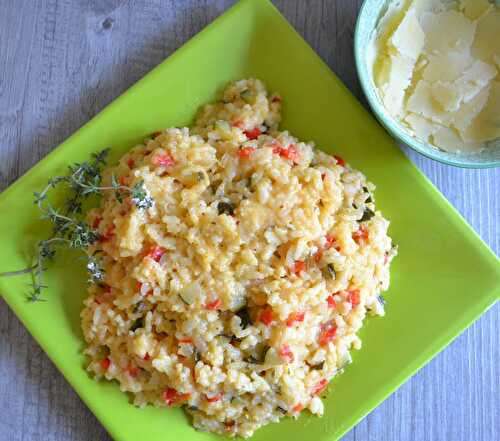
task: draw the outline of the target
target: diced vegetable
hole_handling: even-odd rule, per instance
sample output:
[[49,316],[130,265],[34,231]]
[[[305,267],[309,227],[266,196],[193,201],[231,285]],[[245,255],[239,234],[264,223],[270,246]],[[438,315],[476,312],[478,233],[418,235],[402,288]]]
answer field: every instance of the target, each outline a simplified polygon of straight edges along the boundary
[[160,246],[153,246],[150,250],[148,254],[148,256],[156,262],[159,262],[162,256],[165,254],[166,250],[166,249]]
[[327,299],[327,303],[329,308],[335,309],[336,307],[336,303],[334,299],[333,295],[329,295]]
[[352,235],[353,240],[358,244],[363,241],[368,241],[369,237],[369,233],[367,229],[362,225],[360,225],[359,229],[355,232]]
[[131,169],[135,166],[135,162],[133,158],[129,158],[127,161],[127,164],[130,169]]
[[304,407],[303,404],[299,403],[295,405],[292,409],[293,412],[297,413],[302,411]]
[[368,196],[366,200],[365,199],[365,203],[371,203],[372,201],[372,197],[370,192],[366,186],[363,186],[362,188],[365,193],[369,195]]
[[99,241],[101,243],[107,242],[111,240],[114,237],[115,233],[115,228],[114,224],[111,224],[106,230],[104,234],[100,236]]
[[351,302],[352,307],[359,305],[360,301],[360,293],[359,289],[353,289],[355,290],[351,290],[347,291],[347,298],[349,302],[350,304]]
[[243,121],[239,119],[236,119],[232,121],[232,125],[233,127],[237,127],[241,129],[243,129],[244,125],[244,123]]
[[329,322],[324,324],[321,326],[321,331],[319,337],[319,342],[320,346],[327,346],[334,338],[336,334],[337,329],[334,323],[333,322]]
[[300,261],[295,261],[293,268],[293,273],[297,275],[299,275],[306,267],[306,263],[303,261],[302,261],[298,260]]
[[361,222],[369,221],[375,214],[372,210],[367,207],[366,207],[360,220],[358,221]]
[[238,150],[238,156],[243,159],[249,158],[251,154],[255,151],[255,148],[251,147],[243,147]]
[[206,401],[209,403],[213,403],[218,401],[223,397],[223,393],[222,392],[218,394],[211,397],[210,397],[206,395]]
[[331,248],[334,244],[336,240],[334,236],[327,234],[325,237],[325,241],[326,241],[325,245],[325,249],[327,249]]
[[219,309],[222,303],[222,301],[218,298],[213,301],[206,304],[205,307],[206,309],[211,310],[215,310]]
[[141,301],[134,305],[133,309],[133,313],[138,313],[143,312],[146,307],[146,304],[143,302]]
[[147,353],[146,353],[143,358],[144,361],[149,361],[151,358],[151,356]]
[[280,357],[284,360],[289,363],[292,363],[294,360],[294,355],[292,351],[289,346],[290,345],[286,345],[282,346],[279,352]]
[[282,150],[280,153],[281,156],[286,158],[290,160],[295,163],[297,163],[298,162],[300,157],[300,153],[296,146],[294,144],[290,144],[287,148]]
[[244,131],[245,136],[249,139],[254,140],[252,139],[256,139],[260,136],[261,132],[260,129],[257,127],[256,127],[253,129]]
[[328,384],[328,380],[324,379],[322,379],[313,387],[312,391],[312,395],[318,395],[322,393],[327,386]]
[[149,283],[143,283],[137,282],[141,295],[146,296],[152,295],[153,291]]
[[102,369],[106,371],[107,371],[110,366],[110,362],[111,363],[109,358],[105,358],[101,360],[100,364]]
[[97,229],[99,227],[101,220],[102,222],[102,217],[98,216],[93,220],[92,224],[92,228],[95,229]]
[[278,356],[275,350],[271,348],[267,344],[261,348],[259,353],[255,356],[251,355],[244,360],[248,363],[257,364],[272,362],[272,360],[276,361],[277,359],[277,364],[281,364],[281,360]]
[[274,318],[274,314],[272,308],[268,306],[267,306],[261,310],[259,317],[259,321],[268,326],[273,322]]
[[314,370],[322,370],[324,366],[324,361],[321,362],[315,365],[309,365],[310,368]]
[[130,331],[134,332],[138,329],[144,327],[144,318],[142,317],[138,317],[131,326],[130,329]]
[[336,273],[333,264],[329,263],[324,267],[323,266],[322,271],[323,277],[324,277],[328,279],[335,279],[336,275]]
[[341,157],[337,155],[333,155],[333,156],[336,160],[339,165],[343,167],[345,167],[346,164],[344,159]]
[[159,154],[155,156],[152,160],[153,165],[166,167],[171,166],[175,164],[175,161],[173,157],[168,153],[162,153],[164,154]]
[[240,325],[242,329],[246,329],[248,326],[252,324],[251,318],[247,307],[245,306],[236,312],[236,315],[240,318],[241,322],[241,324]]
[[287,147],[286,148],[282,146],[279,144],[275,144],[273,147],[273,153],[279,155],[284,158],[288,159],[297,164],[300,157],[300,153],[295,144],[291,144]]
[[193,344],[193,340],[191,338],[187,337],[185,338],[178,339],[178,343],[181,344]]
[[222,201],[217,204],[218,213],[219,215],[226,214],[231,216],[235,215],[234,214],[235,207],[233,203],[229,202]]
[[186,400],[188,399],[190,395],[189,393],[183,394],[179,394],[175,389],[171,388],[168,388],[164,391],[163,396],[164,400],[167,405],[170,406]]
[[305,317],[305,312],[294,312],[290,314],[286,321],[286,325],[289,327],[293,326],[296,323],[303,322]]
[[127,367],[127,370],[130,375],[130,376],[135,377],[139,374],[139,368],[136,366],[130,363],[129,364]]

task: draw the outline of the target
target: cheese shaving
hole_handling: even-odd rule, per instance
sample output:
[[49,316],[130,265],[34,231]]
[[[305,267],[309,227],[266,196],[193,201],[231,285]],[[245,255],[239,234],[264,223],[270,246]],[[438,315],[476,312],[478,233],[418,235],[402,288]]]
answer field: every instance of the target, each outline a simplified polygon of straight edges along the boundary
[[500,137],[500,6],[485,0],[400,0],[390,3],[386,13],[381,20],[374,38],[373,75],[379,96],[388,113],[397,119],[411,135],[442,149],[455,152],[470,152],[484,148],[487,142]]

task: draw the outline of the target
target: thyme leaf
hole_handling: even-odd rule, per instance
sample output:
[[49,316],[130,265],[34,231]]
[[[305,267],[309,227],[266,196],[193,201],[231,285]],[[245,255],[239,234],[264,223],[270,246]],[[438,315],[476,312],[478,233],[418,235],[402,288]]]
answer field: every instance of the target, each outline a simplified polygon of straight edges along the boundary
[[[40,192],[34,192],[34,202],[41,211],[41,218],[49,221],[53,227],[52,237],[38,241],[32,264],[23,269],[12,271],[0,272],[0,277],[7,277],[25,274],[30,274],[32,279],[31,289],[27,296],[28,300],[32,302],[42,300],[43,290],[47,288],[42,281],[48,262],[55,258],[58,246],[77,250],[83,253],[86,260],[86,267],[89,274],[89,283],[98,283],[104,281],[104,270],[98,252],[90,253],[88,248],[98,242],[101,237],[97,229],[84,220],[83,208],[86,200],[92,196],[100,196],[103,192],[110,191],[114,192],[116,200],[121,203],[126,195],[130,196],[131,202],[139,209],[146,209],[154,206],[154,200],[149,194],[142,181],[137,182],[132,187],[122,184],[113,174],[110,186],[102,186],[102,169],[106,165],[109,149],[104,149],[91,155],[91,160],[69,166],[67,175],[56,176],[49,179],[45,188]],[[62,186],[68,194],[66,198],[58,208],[49,203],[48,196],[50,191]]]

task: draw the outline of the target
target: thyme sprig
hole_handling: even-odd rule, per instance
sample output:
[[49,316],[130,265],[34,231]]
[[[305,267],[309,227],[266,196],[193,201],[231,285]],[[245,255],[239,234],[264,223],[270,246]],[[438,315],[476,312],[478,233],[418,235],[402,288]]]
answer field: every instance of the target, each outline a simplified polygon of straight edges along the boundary
[[[43,274],[47,268],[47,264],[55,258],[58,246],[83,252],[87,270],[89,274],[89,283],[98,283],[104,280],[104,271],[100,257],[100,250],[91,253],[88,248],[98,242],[101,237],[98,230],[84,220],[83,206],[86,199],[93,195],[99,196],[106,191],[112,191],[117,201],[122,203],[127,195],[132,203],[139,209],[146,209],[154,206],[154,201],[148,193],[142,180],[130,187],[120,183],[113,174],[111,178],[111,185],[102,187],[102,169],[106,165],[109,149],[105,149],[93,154],[90,161],[75,164],[70,166],[68,175],[59,176],[49,179],[46,187],[40,192],[34,192],[34,201],[42,213],[41,218],[51,221],[53,228],[52,236],[37,243],[36,252],[31,266],[20,270],[0,273],[0,277],[16,276],[30,273],[32,278],[31,289],[27,297],[30,302],[42,300],[42,291],[48,287],[42,283]],[[62,186],[70,193],[60,208],[53,206],[48,200],[49,191]]]

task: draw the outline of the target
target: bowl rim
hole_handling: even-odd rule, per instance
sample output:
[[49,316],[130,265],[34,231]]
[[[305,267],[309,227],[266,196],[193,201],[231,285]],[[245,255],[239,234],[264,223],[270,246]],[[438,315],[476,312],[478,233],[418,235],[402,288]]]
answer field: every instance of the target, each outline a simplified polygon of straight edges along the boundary
[[[428,158],[444,164],[462,168],[476,169],[500,167],[500,160],[495,160],[486,162],[478,161],[457,155],[457,159],[449,158],[444,158],[439,155],[440,151],[434,148],[412,136],[397,124],[395,119],[388,116],[380,101],[368,83],[366,75],[362,74],[364,59],[363,48],[360,41],[360,23],[364,18],[369,3],[373,0],[363,0],[363,1],[356,20],[354,35],[354,54],[356,69],[360,85],[374,115],[380,123],[396,141],[401,141],[406,146]],[[429,150],[431,147],[435,152]]]

